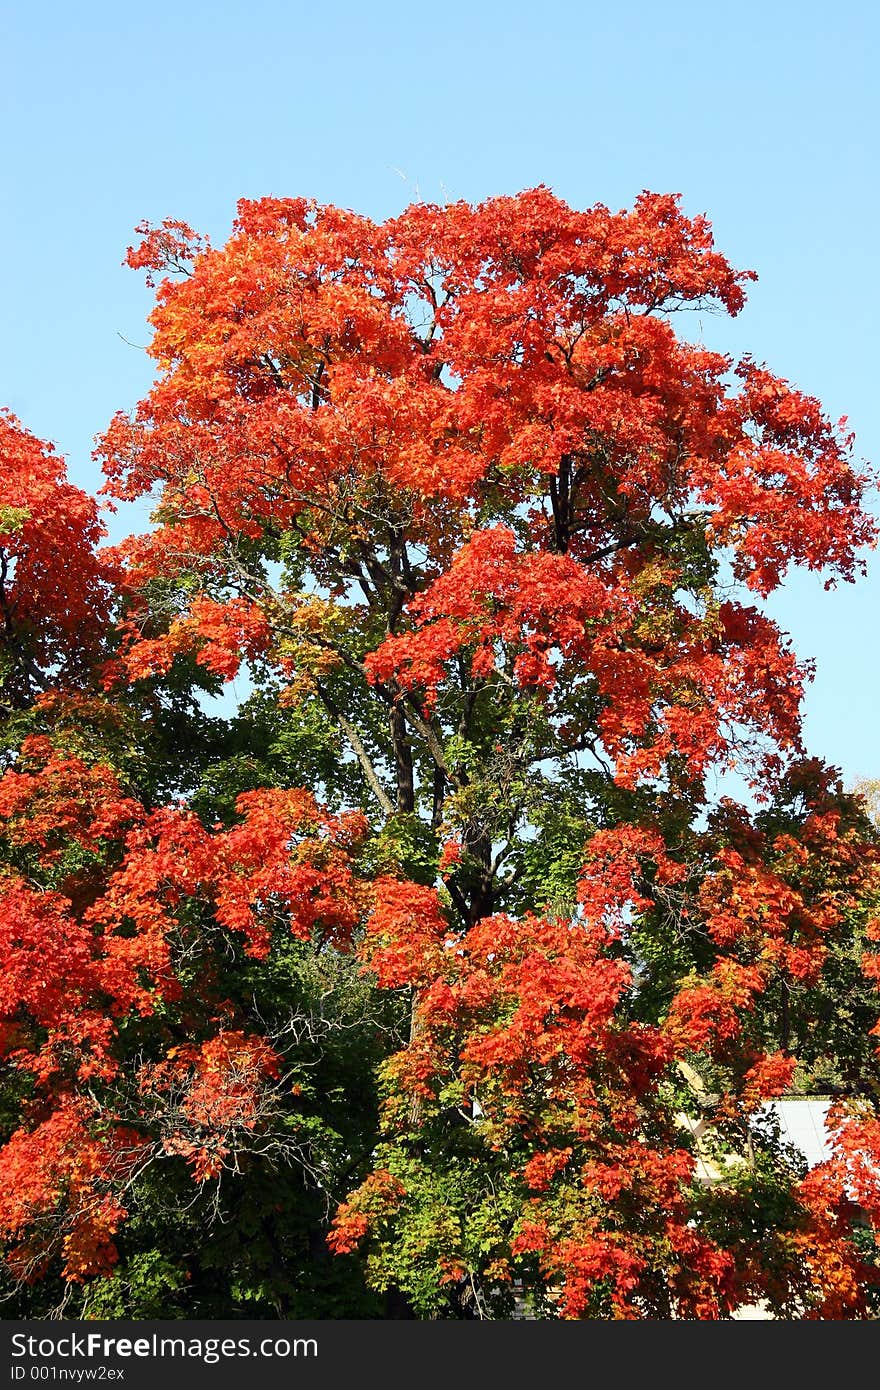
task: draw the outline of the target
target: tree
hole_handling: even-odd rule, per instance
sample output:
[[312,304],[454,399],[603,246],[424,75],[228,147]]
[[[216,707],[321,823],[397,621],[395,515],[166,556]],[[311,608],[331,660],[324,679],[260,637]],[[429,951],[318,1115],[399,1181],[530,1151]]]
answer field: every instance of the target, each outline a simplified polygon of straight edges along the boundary
[[[301,199],[242,202],[229,243],[214,249],[177,221],[146,228],[128,260],[160,279],[152,320],[158,380],[131,417],[116,416],[99,445],[113,496],[156,498],[155,527],[109,557],[124,572],[118,646],[103,672],[107,688],[132,703],[246,669],[253,687],[216,759],[201,758],[184,808],[142,807],[89,901],[86,933],[105,950],[148,951],[155,989],[177,991],[185,1040],[155,1047],[133,1083],[145,1113],[123,1116],[142,1142],[170,1144],[205,1193],[217,1179],[224,1104],[245,1104],[241,1164],[275,1133],[261,1099],[300,1085],[301,1057],[278,1050],[283,1009],[268,1030],[242,992],[289,972],[291,933],[312,963],[362,961],[374,1009],[408,1010],[408,1038],[358,1039],[384,1100],[378,1137],[368,1117],[329,1244],[359,1257],[378,1292],[401,1290],[418,1316],[507,1316],[521,1297],[546,1316],[717,1317],[760,1297],[782,1316],[863,1316],[870,1308],[872,1245],[856,1230],[841,1171],[806,1178],[764,1117],[763,1103],[802,1076],[859,1090],[857,1118],[841,1120],[841,1141],[863,1157],[871,1151],[874,1002],[860,962],[877,899],[875,830],[826,769],[803,758],[798,707],[809,672],[759,605],[795,563],[850,581],[874,532],[849,436],[810,399],[749,358],[736,363],[675,331],[675,314],[743,308],[747,280],[715,250],[706,219],[685,217],[675,197],[642,194],[631,212],[574,211],[543,188],[476,206],[414,206],[385,225]],[[750,782],[757,810],[712,798],[712,779],[734,765]],[[237,940],[231,972],[210,943],[217,930]],[[700,1184],[697,1163],[713,1148],[718,1181]],[[210,1125],[191,1114],[211,1074]],[[211,971],[181,975],[188,959],[213,960]]]
[[[323,1275],[309,1266],[308,1238],[337,1183],[358,1175],[374,1125],[371,1074],[382,1039],[393,1027],[393,1008],[371,995],[347,963],[346,947],[364,890],[349,866],[364,830],[359,815],[327,816],[307,793],[272,791],[241,795],[233,828],[209,830],[180,805],[150,812],[124,792],[112,767],[58,751],[46,737],[26,739],[17,768],[0,780],[0,932],[6,965],[0,1005],[0,1056],[7,1064],[7,1097],[19,1122],[0,1151],[0,1219],[12,1272],[23,1285],[57,1270],[71,1289],[122,1268],[84,1307],[148,1311],[157,1279],[166,1303],[215,1315],[249,1302],[277,1313],[313,1311]],[[233,1188],[238,1250],[198,1247],[224,1178]],[[349,1312],[360,1305],[357,1282],[341,1270],[323,1281],[347,1291]],[[116,1233],[132,1212],[136,1229],[120,1249]],[[135,1282],[127,1306],[120,1288]]]
[[63,462],[49,446],[28,433],[11,413],[0,413],[0,630],[0,693],[4,711],[24,705],[59,678],[68,683],[82,683],[93,670],[96,652],[106,633],[114,575],[106,557],[97,555],[96,544],[103,534],[94,500],[66,480]]
[[[118,568],[93,548],[101,534],[94,503],[64,481],[63,463],[16,425],[21,468],[7,476],[15,551],[6,570],[11,658],[2,733],[10,769],[0,779],[0,932],[5,966],[0,994],[0,1230],[4,1242],[6,1297],[23,1316],[67,1312],[115,1316],[368,1313],[377,1310],[354,1261],[331,1261],[319,1238],[347,1184],[362,1174],[375,1126],[375,1063],[397,1022],[394,1001],[376,998],[344,944],[352,907],[331,922],[333,896],[344,894],[346,843],[357,841],[359,817],[327,818],[307,793],[224,794],[226,763],[241,777],[240,729],[201,712],[196,697],[219,682],[185,660],[173,679],[103,695],[98,679],[117,642],[111,615],[125,601]],[[255,935],[241,932],[248,912],[247,858],[277,885],[280,860],[270,865],[267,836],[274,835],[283,861],[294,829],[320,824],[340,845],[312,843],[319,861],[310,867],[304,839],[289,870],[304,918],[293,932],[276,895],[253,920]],[[194,789],[250,844],[242,860],[227,838],[183,810],[183,794]],[[240,895],[221,909],[209,884],[222,881]],[[45,460],[54,480],[39,510],[35,504]],[[59,533],[76,573],[63,574]],[[251,718],[247,746],[256,753],[258,721]],[[301,940],[313,929],[322,949]]]

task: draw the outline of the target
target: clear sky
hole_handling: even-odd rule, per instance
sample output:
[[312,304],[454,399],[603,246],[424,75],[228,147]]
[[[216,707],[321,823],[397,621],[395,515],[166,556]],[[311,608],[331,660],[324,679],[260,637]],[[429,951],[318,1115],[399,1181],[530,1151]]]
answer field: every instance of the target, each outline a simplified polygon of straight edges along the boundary
[[[145,321],[150,301],[140,277],[119,264],[140,218],[181,217],[216,240],[226,237],[238,196],[306,194],[384,218],[414,199],[480,198],[545,182],[573,205],[627,206],[642,188],[682,193],[686,211],[708,213],[721,251],[761,276],[740,319],[703,321],[706,342],[734,352],[749,351],[851,422],[860,456],[880,461],[876,372],[878,304],[878,8],[868,0],[740,0],[739,4],[589,0],[448,0],[444,5],[260,0],[132,4],[17,0],[0,20],[2,164],[0,179],[0,400],[66,453],[74,480],[93,489],[99,484],[90,446],[115,409],[130,407],[151,382]],[[811,578],[793,580],[771,608],[818,670],[807,700],[807,744],[853,776],[880,776],[879,649],[880,560],[872,556],[868,581],[828,594]]]

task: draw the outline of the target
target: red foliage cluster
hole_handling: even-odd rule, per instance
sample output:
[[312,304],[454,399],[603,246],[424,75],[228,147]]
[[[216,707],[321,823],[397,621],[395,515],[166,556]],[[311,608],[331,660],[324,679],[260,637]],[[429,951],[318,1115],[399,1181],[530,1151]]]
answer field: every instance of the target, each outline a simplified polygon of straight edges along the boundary
[[202,1045],[190,1044],[170,1049],[161,1062],[143,1067],[138,1077],[139,1092],[147,1101],[158,1098],[164,1111],[171,1107],[175,1112],[173,1126],[162,1142],[165,1153],[183,1156],[190,1162],[195,1180],[201,1182],[219,1175],[238,1131],[255,1132],[265,1110],[267,1083],[278,1078],[279,1057],[263,1039],[234,1031],[222,1031]]
[[[687,1076],[697,1056],[727,1071],[729,1083],[711,1105],[713,1125],[743,1127],[792,1082],[796,1058],[781,1051],[756,1051],[747,1026],[756,1001],[781,978],[815,984],[823,968],[828,942],[859,898],[875,886],[877,858],[817,792],[800,840],[758,833],[732,804],[725,809],[727,847],[715,849],[691,909],[692,923],[717,946],[716,962],[705,976],[680,981],[663,1024],[628,1022],[625,999],[633,984],[630,968],[614,953],[636,914],[653,910],[653,885],[675,890],[688,876],[656,831],[627,826],[594,835],[580,888],[581,912],[575,920],[488,916],[463,933],[452,930],[434,892],[399,883],[378,886],[365,944],[366,958],[384,984],[418,988],[411,1041],[389,1064],[386,1129],[389,1134],[428,1132],[453,1077],[462,1107],[490,1150],[520,1156],[520,1213],[499,1280],[537,1264],[544,1287],[554,1289],[564,1317],[587,1317],[598,1289],[610,1298],[614,1317],[637,1318],[662,1277],[676,1317],[722,1318],[742,1303],[781,1296],[805,1300],[812,1317],[859,1316],[873,1279],[850,1240],[853,1202],[880,1220],[880,1131],[871,1105],[860,1119],[838,1117],[837,1156],[796,1187],[802,1215],[792,1239],[811,1269],[814,1286],[808,1294],[794,1264],[782,1280],[760,1248],[733,1248],[698,1231],[693,1218],[698,1159],[664,1093],[681,1064]],[[380,1169],[339,1209],[333,1248],[349,1250],[380,1233],[417,1194]]]
[[3,679],[15,685],[14,698],[21,700],[21,688],[29,690],[48,684],[48,674],[72,683],[83,680],[99,658],[106,635],[113,587],[119,576],[106,555],[95,551],[103,532],[94,500],[66,480],[63,460],[45,443],[32,436],[9,412],[0,412],[0,650],[8,666]]
[[0,1232],[13,1243],[7,1258],[13,1270],[28,1281],[45,1272],[54,1256],[61,1254],[63,1278],[77,1283],[111,1268],[118,1257],[113,1237],[127,1210],[115,1193],[124,1188],[146,1147],[142,1135],[99,1117],[97,1127],[93,1106],[68,1094],[60,1098],[54,1108],[31,1128],[18,1130],[0,1150]]
[[784,750],[796,749],[803,671],[771,620],[732,602],[695,611],[684,599],[692,538],[729,551],[735,574],[762,595],[776,586],[791,562],[853,576],[857,548],[875,533],[860,505],[864,479],[850,463],[850,439],[824,417],[817,403],[748,360],[741,363],[678,339],[669,316],[676,310],[714,304],[739,312],[747,279],[714,250],[706,219],[684,217],[674,197],[642,194],[631,212],[573,211],[544,188],[479,205],[415,206],[384,225],[300,199],[242,202],[231,240],[220,249],[200,245],[179,223],[148,232],[130,263],[172,269],[192,260],[187,277],[161,283],[151,350],[163,373],[132,419],[117,417],[100,444],[112,491],[128,499],[162,485],[157,529],[122,549],[136,584],[183,570],[200,572],[204,585],[160,634],[145,633],[137,613],[129,623],[122,667],[131,678],[167,669],[176,653],[191,649],[216,673],[230,679],[243,661],[267,657],[288,673],[297,664],[281,638],[304,595],[274,592],[244,579],[235,548],[270,533],[296,532],[333,590],[359,570],[336,552],[341,528],[355,556],[363,540],[350,499],[406,498],[409,543],[430,555],[427,589],[408,593],[408,625],[366,658],[370,679],[434,704],[459,653],[479,679],[499,670],[548,697],[564,674],[591,678],[604,706],[598,732],[624,780],[655,776],[673,758],[697,778],[730,748],[733,729],[748,725]]
[[[266,956],[272,929],[279,924],[298,937],[330,940],[345,950],[368,901],[368,888],[353,874],[352,855],[364,834],[366,820],[359,812],[331,817],[308,792],[272,790],[243,794],[238,800],[239,824],[207,830],[194,815],[173,806],[150,813],[125,794],[113,769],[58,750],[47,737],[27,739],[18,768],[0,777],[0,831],[13,852],[25,855],[32,880],[9,868],[0,873],[0,943],[5,961],[0,993],[0,1058],[31,1078],[35,1091],[22,1125],[0,1149],[0,1233],[11,1242],[11,1266],[31,1278],[61,1251],[65,1278],[79,1281],[111,1266],[116,1257],[113,1234],[126,1214],[122,1195],[134,1172],[158,1152],[186,1157],[198,1182],[216,1176],[237,1137],[255,1130],[271,1109],[267,1099],[278,1073],[278,1058],[263,1039],[222,1027],[223,1000],[212,1011],[221,1028],[203,1042],[168,1047],[160,1061],[143,1065],[133,1079],[120,1037],[120,1026],[181,997],[173,946],[186,936],[185,909],[195,905],[206,926],[233,933],[252,956]],[[113,1096],[126,1088],[135,1097],[130,1125],[115,1119]],[[109,1088],[103,1105],[92,1088],[103,1081]],[[51,892],[38,879],[48,873],[58,884]]]

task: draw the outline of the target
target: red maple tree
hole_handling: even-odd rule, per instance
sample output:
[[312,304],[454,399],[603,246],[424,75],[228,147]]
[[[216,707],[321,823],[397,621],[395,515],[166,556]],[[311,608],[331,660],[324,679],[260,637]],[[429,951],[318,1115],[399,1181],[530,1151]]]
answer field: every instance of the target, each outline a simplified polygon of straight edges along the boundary
[[[201,1035],[159,1050],[132,1075],[142,1115],[85,1116],[82,1081],[92,1068],[125,1069],[120,1032],[98,1033],[98,1017],[144,1016],[178,990],[186,934],[231,933],[251,959],[273,960],[278,923],[318,951],[357,952],[380,990],[403,992],[411,1005],[410,1037],[382,1065],[384,1108],[373,1172],[344,1196],[330,1240],[339,1252],[362,1250],[373,1286],[401,1288],[420,1314],[507,1315],[521,1296],[547,1316],[718,1318],[759,1299],[780,1316],[859,1317],[870,1311],[876,1268],[853,1219],[876,1221],[877,1115],[865,1095],[838,1119],[836,1158],[805,1178],[769,1130],[764,1109],[811,1056],[811,1008],[836,1016],[877,904],[876,849],[868,821],[819,764],[803,760],[799,708],[808,671],[759,604],[796,564],[850,581],[875,530],[845,424],[751,358],[737,362],[688,338],[692,310],[741,311],[749,279],[715,250],[707,220],[685,216],[676,197],[643,194],[630,212],[575,211],[541,188],[477,205],[415,206],[384,224],[303,199],[242,201],[230,241],[215,249],[178,221],[145,228],[128,261],[158,278],[152,350],[159,377],[132,417],[116,416],[99,445],[113,496],[156,498],[155,527],[110,557],[126,573],[117,654],[104,668],[105,687],[131,698],[198,665],[227,681],[245,666],[311,778],[310,788],[241,786],[235,816],[210,827],[192,808],[135,805],[104,767],[35,741],[0,785],[7,838],[40,862],[3,886],[14,950],[30,961],[38,932],[57,942],[65,993],[28,994],[26,963],[8,1006],[31,1021],[8,1055],[33,1073],[44,1097],[0,1157],[21,1167],[53,1125],[50,1153],[94,1155],[61,1184],[54,1158],[1,1222],[27,1252],[49,1205],[66,1202],[105,1259],[124,1208],[113,1149],[143,1163],[143,1145],[187,1160],[197,1183],[213,1181],[240,1144],[264,1131],[287,1062],[227,1005],[207,975]],[[32,878],[56,864],[58,835],[98,858],[34,902]],[[756,810],[715,799],[711,778],[736,765],[751,784]],[[826,1050],[861,1083],[873,1064],[866,1026],[852,1060],[829,1038]]]

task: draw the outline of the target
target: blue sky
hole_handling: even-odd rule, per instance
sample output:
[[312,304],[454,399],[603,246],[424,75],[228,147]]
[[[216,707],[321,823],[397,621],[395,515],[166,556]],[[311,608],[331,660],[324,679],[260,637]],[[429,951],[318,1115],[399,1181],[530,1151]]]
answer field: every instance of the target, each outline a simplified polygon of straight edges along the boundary
[[[0,106],[4,143],[0,197],[0,399],[67,454],[73,478],[94,489],[91,441],[117,408],[129,408],[150,384],[145,318],[150,301],[139,277],[119,264],[140,218],[181,217],[218,240],[227,233],[238,196],[307,194],[384,218],[416,199],[479,198],[544,182],[574,205],[626,206],[641,189],[682,192],[686,211],[709,213],[720,249],[761,276],[739,321],[704,320],[704,337],[713,346],[753,354],[851,420],[859,455],[880,461],[876,373],[878,177],[877,14],[874,4],[743,0],[738,6],[633,0],[628,4],[453,0],[439,9],[394,3],[209,3],[132,5],[48,0],[41,7],[9,6],[0,33],[5,60]],[[802,656],[815,657],[818,673],[805,707],[808,745],[853,776],[880,776],[878,609],[880,562],[872,556],[868,581],[827,594],[818,580],[796,577],[771,604]]]

